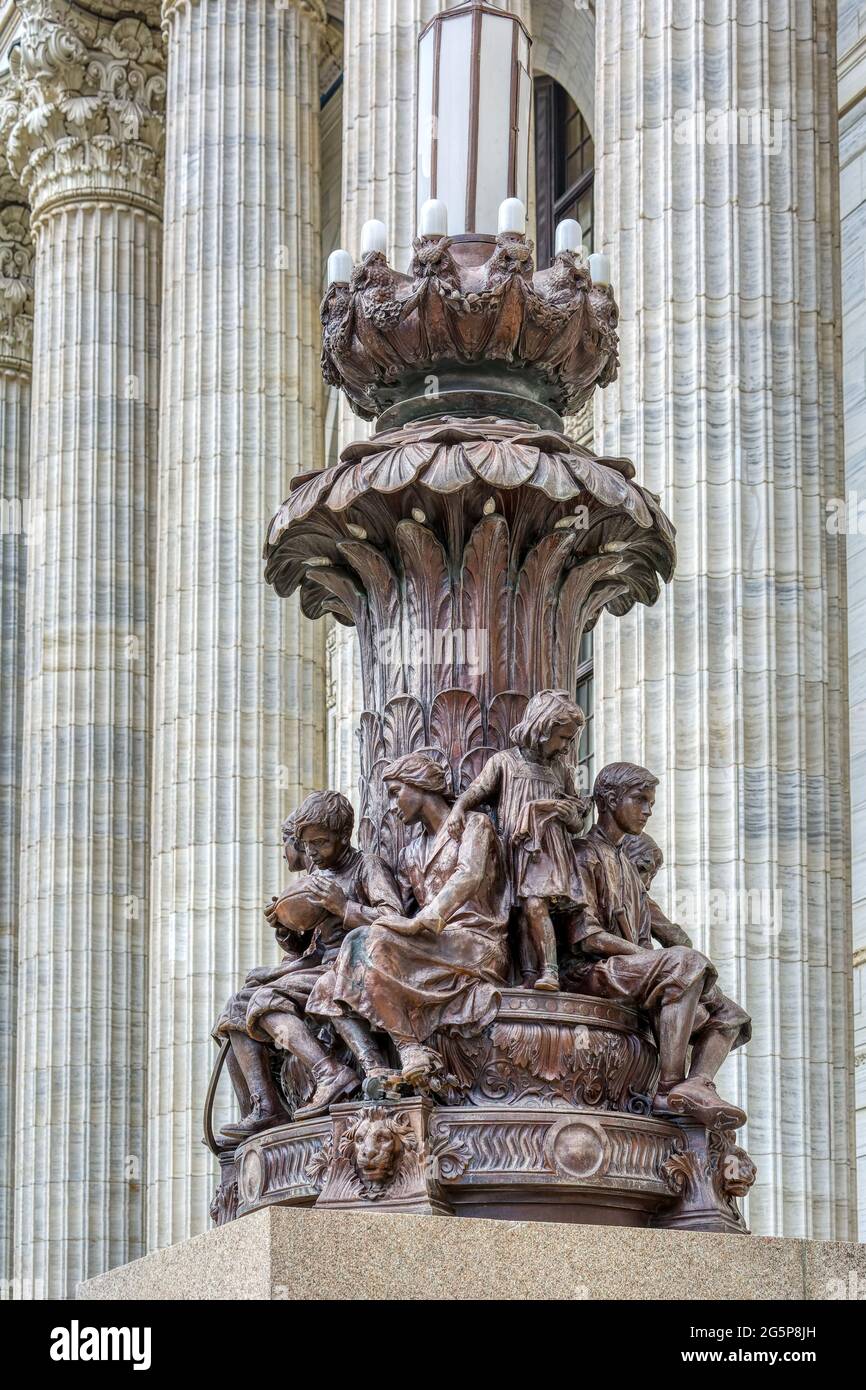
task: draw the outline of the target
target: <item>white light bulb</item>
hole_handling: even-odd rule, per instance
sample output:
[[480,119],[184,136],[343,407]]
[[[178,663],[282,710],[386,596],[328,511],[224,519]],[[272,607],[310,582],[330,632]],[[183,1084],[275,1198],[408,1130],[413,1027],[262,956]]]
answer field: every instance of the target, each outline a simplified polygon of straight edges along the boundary
[[330,254],[327,264],[327,283],[329,287],[333,284],[349,284],[354,267],[354,263],[349,253],[342,249],[338,249]]
[[607,254],[593,253],[589,258],[589,267],[590,275],[594,285],[599,286],[609,286],[611,281],[610,258]]
[[500,204],[498,216],[498,234],[508,234],[525,235],[527,217],[525,204],[518,198],[508,198]]
[[423,237],[443,237],[448,235],[448,213],[446,205],[439,199],[429,199],[421,206],[419,221],[419,235]]
[[387,255],[388,238],[386,225],[381,221],[376,219],[370,219],[363,225],[361,233],[361,255],[365,256],[372,252],[379,252]]
[[582,241],[582,229],[579,222],[574,219],[566,219],[559,223],[556,229],[555,251],[557,255],[563,252],[576,252],[581,249]]

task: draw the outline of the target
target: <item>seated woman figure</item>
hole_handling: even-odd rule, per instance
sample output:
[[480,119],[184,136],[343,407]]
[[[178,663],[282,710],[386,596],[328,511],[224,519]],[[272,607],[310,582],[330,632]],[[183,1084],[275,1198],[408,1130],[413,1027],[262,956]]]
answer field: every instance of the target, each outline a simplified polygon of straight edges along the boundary
[[423,1044],[439,1032],[470,1036],[480,1032],[495,1017],[509,968],[507,929],[509,910],[506,873],[499,841],[489,816],[469,812],[457,839],[447,826],[451,806],[445,771],[431,755],[417,752],[388,764],[383,774],[395,812],[408,825],[420,824],[422,833],[402,850],[396,870],[406,912],[382,911],[374,922],[350,932],[342,943],[334,971],[314,988],[307,1003],[309,1013],[337,1019],[352,1011],[391,1036],[400,1055],[403,1080],[413,1085],[435,1070],[436,1056]]

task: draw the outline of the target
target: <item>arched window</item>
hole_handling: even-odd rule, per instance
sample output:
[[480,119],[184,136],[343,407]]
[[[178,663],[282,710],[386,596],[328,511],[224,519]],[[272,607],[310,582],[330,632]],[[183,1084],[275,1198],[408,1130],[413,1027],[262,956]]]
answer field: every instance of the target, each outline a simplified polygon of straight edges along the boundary
[[[535,125],[537,266],[544,269],[553,262],[556,225],[565,218],[574,218],[581,223],[584,246],[592,251],[594,150],[591,133],[576,104],[562,86],[549,76],[538,76],[534,83]],[[587,715],[587,726],[580,745],[579,767],[581,787],[590,791],[594,774],[594,739],[593,636],[587,633],[582,640],[575,698]],[[577,434],[584,443],[591,444],[591,413],[586,413],[585,432],[578,425]]]
[[592,251],[594,150],[591,133],[577,105],[561,85],[548,76],[538,76],[534,83],[535,120],[537,258],[538,268],[544,268],[553,262],[556,224],[565,218],[575,218],[582,226],[585,245]]

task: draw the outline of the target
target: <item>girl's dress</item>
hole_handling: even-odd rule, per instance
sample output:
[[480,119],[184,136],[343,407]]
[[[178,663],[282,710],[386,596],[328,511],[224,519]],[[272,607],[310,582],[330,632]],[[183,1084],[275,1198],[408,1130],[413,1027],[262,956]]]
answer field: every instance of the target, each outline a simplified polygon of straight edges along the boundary
[[495,807],[498,826],[507,853],[514,897],[518,899],[537,897],[548,900],[555,909],[563,910],[581,901],[581,886],[576,867],[572,833],[551,809],[533,804],[577,796],[573,773],[567,764],[559,760],[543,761],[527,750],[514,746],[491,757],[473,784],[473,791],[483,791],[485,801]]

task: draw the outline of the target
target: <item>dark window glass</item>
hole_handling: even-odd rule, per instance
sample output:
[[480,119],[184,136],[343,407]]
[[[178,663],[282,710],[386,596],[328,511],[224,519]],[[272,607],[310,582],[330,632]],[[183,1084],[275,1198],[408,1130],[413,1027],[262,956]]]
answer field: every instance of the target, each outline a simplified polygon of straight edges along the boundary
[[593,199],[594,145],[588,126],[574,101],[565,90],[551,78],[543,76],[534,79],[537,229],[537,263],[540,269],[549,266],[553,260],[556,225],[565,218],[576,218],[583,228],[583,240],[588,249],[593,250]]
[[591,791],[596,769],[595,760],[594,708],[593,649],[593,633],[587,633],[582,637],[576,694],[577,701],[586,714],[587,722],[579,747],[578,766],[580,791],[587,793]]

